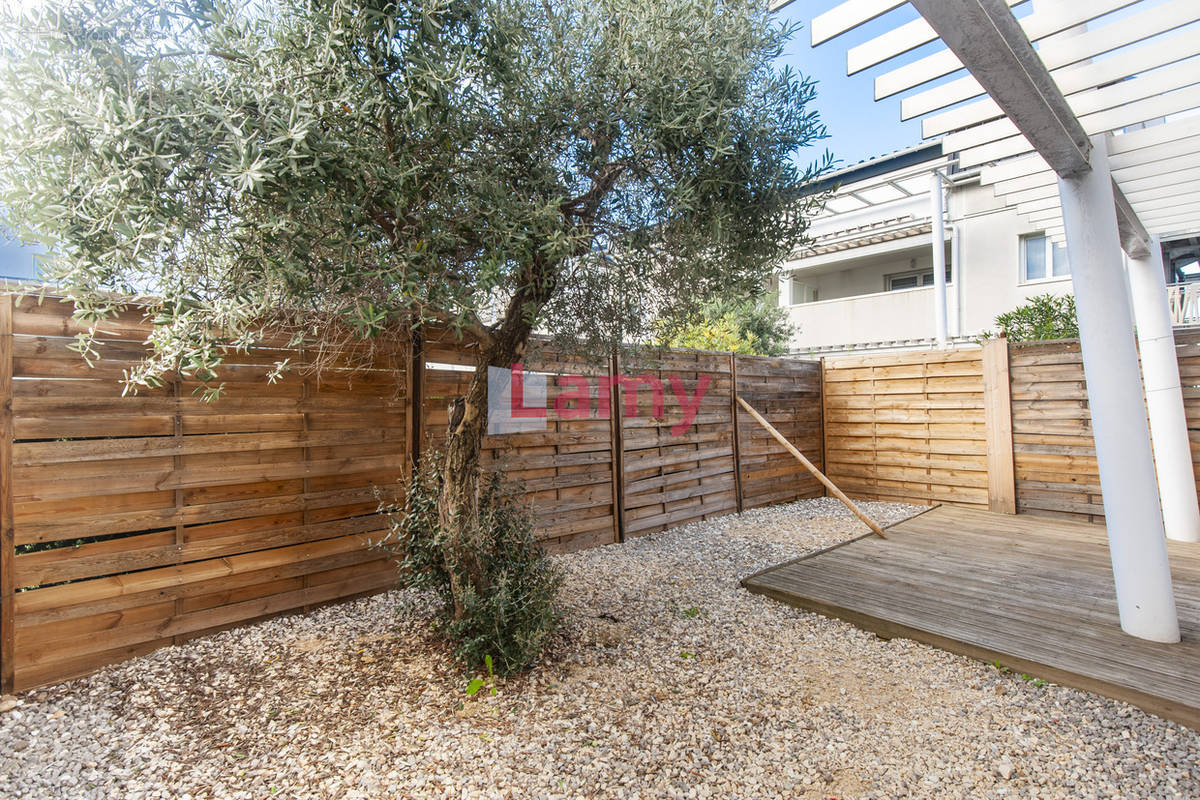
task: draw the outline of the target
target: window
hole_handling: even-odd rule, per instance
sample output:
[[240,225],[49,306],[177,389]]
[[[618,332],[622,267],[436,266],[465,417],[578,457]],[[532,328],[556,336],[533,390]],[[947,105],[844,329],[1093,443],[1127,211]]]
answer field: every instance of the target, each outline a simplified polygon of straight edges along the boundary
[[1033,282],[1069,276],[1070,272],[1065,245],[1058,243],[1053,243],[1046,235],[1039,234],[1021,238],[1021,282]]
[[[916,288],[934,285],[934,274],[932,269],[921,272],[910,272],[885,276],[886,291],[892,291]],[[946,272],[946,278],[947,282],[951,281],[951,268],[947,265]]]

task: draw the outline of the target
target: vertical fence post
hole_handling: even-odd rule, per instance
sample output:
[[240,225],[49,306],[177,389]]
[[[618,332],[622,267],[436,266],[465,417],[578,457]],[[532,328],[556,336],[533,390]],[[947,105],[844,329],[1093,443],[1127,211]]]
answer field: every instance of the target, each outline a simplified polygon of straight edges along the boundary
[[423,405],[423,390],[425,363],[422,334],[419,328],[413,327],[410,332],[410,336],[405,380],[406,388],[407,445],[408,455],[407,473],[411,479],[420,461],[424,434]]
[[624,542],[626,530],[624,485],[623,406],[622,388],[620,380],[621,368],[619,356],[615,351],[610,358],[608,372],[609,388],[611,461],[614,531],[616,542]]
[[1016,503],[1009,362],[1009,346],[1006,338],[987,339],[983,345],[982,369],[983,373],[987,452],[988,504],[990,511],[1011,514],[1016,514]]
[[14,692],[15,677],[14,647],[15,643],[14,623],[15,582],[14,569],[15,547],[12,473],[14,432],[12,400],[13,390],[13,296],[7,295],[0,298],[0,692]]
[[[825,373],[826,359],[823,355],[819,360],[818,377],[819,399],[819,425],[821,440],[821,459],[820,468],[828,476],[830,471],[827,458],[826,415],[825,396]],[[822,485],[822,496],[828,496],[828,489]]]
[[738,391],[737,384],[737,358],[736,353],[730,352],[730,401],[732,432],[732,450],[737,512],[742,513],[744,509],[743,490],[741,476],[739,419],[738,415],[739,409],[736,400]]
[[[184,441],[182,413],[182,375],[177,372],[170,384],[174,407],[173,422],[173,443],[175,450],[172,460],[172,468],[176,475],[181,475],[184,466],[182,452]],[[181,486],[177,486],[174,491],[175,543],[177,557],[176,566],[182,566],[180,555],[186,540],[184,521],[184,506],[185,492]],[[181,617],[185,612],[184,598],[180,596],[175,599],[174,610],[175,617]],[[186,640],[182,634],[178,634],[171,638],[174,645],[180,645]]]

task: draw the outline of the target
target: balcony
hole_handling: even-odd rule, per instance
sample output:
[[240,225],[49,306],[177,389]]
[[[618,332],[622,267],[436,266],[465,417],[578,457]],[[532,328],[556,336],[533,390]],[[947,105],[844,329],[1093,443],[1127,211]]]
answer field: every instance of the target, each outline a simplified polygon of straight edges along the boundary
[[1187,326],[1200,325],[1200,282],[1190,282],[1173,284],[1167,286],[1168,299],[1172,322],[1176,326]]
[[793,352],[843,345],[930,339],[935,335],[933,312],[933,286],[882,292],[788,306],[789,320],[797,329],[792,341]]

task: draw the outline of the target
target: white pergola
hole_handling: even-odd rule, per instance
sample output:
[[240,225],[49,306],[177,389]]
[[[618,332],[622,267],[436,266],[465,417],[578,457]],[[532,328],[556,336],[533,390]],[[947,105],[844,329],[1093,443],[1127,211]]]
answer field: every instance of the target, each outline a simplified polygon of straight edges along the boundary
[[[981,182],[1054,238],[1066,240],[1079,317],[1082,351],[1122,629],[1133,635],[1161,642],[1180,640],[1164,537],[1200,542],[1200,520],[1159,240],[1200,231],[1200,192],[1193,190],[1200,168],[1200,0],[1040,0],[1025,14],[1024,0],[910,0],[922,18],[899,24],[847,52],[847,74],[886,64],[874,82],[876,100],[900,94],[902,119],[921,117],[923,137],[943,137],[944,152],[957,154],[959,169],[979,167]],[[907,5],[903,0],[844,0],[812,19],[811,34],[814,47]],[[915,58],[911,51],[941,40],[934,53]],[[773,10],[792,1],[774,0]]]

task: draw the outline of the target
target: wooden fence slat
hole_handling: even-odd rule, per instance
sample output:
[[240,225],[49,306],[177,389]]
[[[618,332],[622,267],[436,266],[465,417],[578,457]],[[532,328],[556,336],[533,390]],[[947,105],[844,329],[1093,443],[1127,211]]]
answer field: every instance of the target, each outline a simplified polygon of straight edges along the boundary
[[406,375],[406,394],[408,401],[405,406],[407,424],[406,428],[408,443],[408,474],[411,479],[413,471],[420,462],[425,436],[423,410],[424,385],[426,368],[423,339],[425,334],[419,329],[414,329],[410,335]]
[[608,384],[610,454],[612,483],[614,537],[616,542],[624,542],[626,535],[626,516],[624,448],[623,413],[624,405],[622,384],[615,379],[621,374],[620,356],[615,351],[609,359],[607,376]]
[[741,446],[739,432],[739,408],[737,402],[738,372],[737,357],[736,353],[730,353],[730,364],[731,382],[734,388],[730,393],[729,399],[732,422],[732,455],[737,513],[742,513],[744,509],[744,496],[742,483]]
[[989,510],[1002,513],[1015,514],[1017,510],[1014,465],[1010,375],[1009,370],[1009,349],[1007,338],[985,340],[983,347],[983,370],[988,451],[987,460]]

